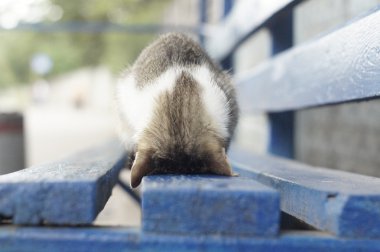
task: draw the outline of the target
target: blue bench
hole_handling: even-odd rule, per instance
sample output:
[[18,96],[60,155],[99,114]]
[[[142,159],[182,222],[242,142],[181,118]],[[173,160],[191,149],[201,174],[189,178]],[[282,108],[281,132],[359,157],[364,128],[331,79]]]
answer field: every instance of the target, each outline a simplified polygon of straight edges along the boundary
[[[273,59],[243,76],[235,76],[242,113],[260,110],[268,113],[271,125],[270,153],[283,157],[261,156],[250,152],[235,144],[231,148],[229,155],[233,167],[240,177],[196,176],[150,176],[143,179],[141,193],[142,228],[118,227],[98,227],[91,224],[103,207],[110,195],[126,156],[119,144],[111,143],[57,162],[33,167],[0,177],[0,251],[218,251],[380,251],[380,179],[346,172],[314,167],[291,160],[294,155],[293,138],[294,111],[305,108],[376,98],[380,96],[380,34],[378,30],[380,23],[380,10],[375,10],[318,39],[296,47],[292,47],[292,8],[302,1],[283,1],[283,4],[252,25],[249,30],[236,35],[234,41],[214,55],[228,68],[232,67],[232,55],[243,42],[261,28],[266,27],[270,30],[273,40]],[[348,39],[350,47],[344,46]]]

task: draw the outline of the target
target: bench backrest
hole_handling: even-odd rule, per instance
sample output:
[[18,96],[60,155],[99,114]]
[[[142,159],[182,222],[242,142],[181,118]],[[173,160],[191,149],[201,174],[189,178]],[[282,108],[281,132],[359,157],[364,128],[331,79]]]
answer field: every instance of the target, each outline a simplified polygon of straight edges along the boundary
[[[288,158],[294,158],[295,111],[303,110],[308,108],[380,98],[380,33],[378,29],[380,22],[380,12],[378,8],[352,20],[345,25],[311,41],[295,46],[293,42],[293,18],[294,7],[305,1],[279,1],[273,8],[241,27],[243,21],[239,19],[239,15],[245,15],[235,9],[226,17],[219,28],[205,43],[206,48],[214,58],[218,59],[225,68],[234,72],[234,55],[240,46],[263,28],[268,29],[271,39],[271,59],[244,73],[234,75],[241,109],[243,115],[255,112],[267,113],[270,125],[269,153]],[[339,236],[352,237],[379,237],[380,214],[378,207],[380,196],[378,191],[380,179],[314,167],[280,159],[260,157],[242,150],[235,146],[229,154],[238,172],[277,189],[281,195],[281,210],[321,230],[327,230]]]
[[259,111],[268,113],[270,128],[269,153],[294,159],[294,111],[301,110],[307,108],[379,98],[380,94],[379,41],[380,35],[378,31],[380,13],[377,9],[353,20],[343,27],[319,38],[293,47],[294,28],[293,19],[294,7],[305,1],[280,1],[272,9],[250,22],[243,28],[238,28],[242,21],[237,18],[227,16],[221,28],[205,44],[212,56],[220,61],[226,69],[234,70],[233,59],[235,53],[242,44],[263,28],[268,29],[271,37],[271,52],[273,59],[262,64],[248,72],[235,76],[238,91],[240,106],[243,113],[250,113]]

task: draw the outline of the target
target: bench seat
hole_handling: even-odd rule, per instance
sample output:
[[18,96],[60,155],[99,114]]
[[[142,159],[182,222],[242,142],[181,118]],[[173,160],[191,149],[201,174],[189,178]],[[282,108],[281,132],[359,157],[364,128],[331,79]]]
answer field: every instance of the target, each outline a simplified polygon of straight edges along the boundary
[[111,194],[111,190],[117,181],[120,169],[124,167],[125,159],[125,154],[122,147],[118,142],[113,141],[100,147],[89,150],[75,155],[64,160],[35,166],[12,173],[0,176],[0,218],[11,219],[12,223],[17,224],[32,225],[44,223],[46,224],[63,225],[91,224],[98,214],[103,208],[108,199]]

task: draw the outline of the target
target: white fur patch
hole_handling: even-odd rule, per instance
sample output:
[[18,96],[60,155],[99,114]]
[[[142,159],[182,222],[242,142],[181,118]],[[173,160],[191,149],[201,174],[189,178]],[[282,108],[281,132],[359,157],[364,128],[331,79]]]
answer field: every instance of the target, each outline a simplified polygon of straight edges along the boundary
[[[141,134],[148,125],[153,115],[153,113],[156,107],[156,100],[159,95],[168,90],[172,90],[174,86],[176,77],[177,75],[175,69],[170,69],[167,71],[154,81],[155,83],[147,86],[142,89],[137,87],[133,73],[127,76],[119,81],[117,93],[121,111],[131,127],[132,132],[129,134],[123,137],[127,145],[134,145],[138,140]],[[128,143],[131,141],[132,139],[132,143]]]
[[214,80],[212,72],[205,66],[200,66],[202,67],[194,68],[191,73],[194,79],[199,83],[203,90],[202,94],[203,102],[207,111],[211,117],[218,132],[222,136],[226,138],[228,135],[228,120],[229,110],[227,97]]
[[225,137],[229,136],[227,126],[229,113],[228,108],[227,99],[223,91],[218,87],[213,78],[210,70],[205,66],[200,67],[172,67],[165,72],[150,84],[141,89],[136,86],[135,79],[132,73],[118,81],[117,93],[119,105],[121,112],[130,125],[132,132],[123,132],[122,137],[126,145],[131,147],[138,142],[139,138],[144,130],[149,124],[157,105],[156,100],[164,91],[173,91],[176,79],[178,78],[182,71],[189,73],[200,85],[202,89],[202,99],[206,109],[212,119],[218,133]]

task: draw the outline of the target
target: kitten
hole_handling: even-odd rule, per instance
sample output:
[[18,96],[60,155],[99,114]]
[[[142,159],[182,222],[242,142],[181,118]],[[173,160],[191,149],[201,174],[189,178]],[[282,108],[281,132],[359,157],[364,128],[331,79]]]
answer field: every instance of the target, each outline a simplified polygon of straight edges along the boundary
[[127,149],[135,158],[131,169],[131,187],[139,186],[143,176],[153,174],[214,174],[232,176],[232,170],[225,153],[228,148],[238,120],[238,108],[235,95],[235,91],[229,75],[221,70],[219,66],[215,64],[196,42],[182,34],[170,33],[160,37],[143,51],[131,68],[125,72],[119,81],[117,90],[119,114],[121,121],[121,135]]

